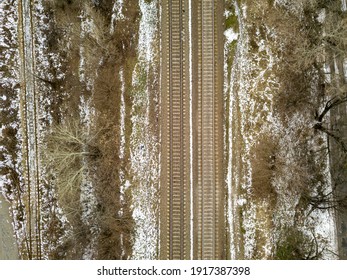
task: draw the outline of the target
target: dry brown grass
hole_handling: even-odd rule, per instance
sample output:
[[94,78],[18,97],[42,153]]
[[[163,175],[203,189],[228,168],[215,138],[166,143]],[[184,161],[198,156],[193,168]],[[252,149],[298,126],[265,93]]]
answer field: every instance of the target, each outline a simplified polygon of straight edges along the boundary
[[100,234],[97,247],[98,259],[126,259],[131,255],[132,247],[133,220],[130,207],[131,197],[120,192],[120,169],[127,175],[127,164],[130,155],[126,143],[124,159],[120,158],[119,152],[120,142],[120,108],[121,84],[119,72],[122,67],[124,76],[125,104],[125,136],[128,142],[132,132],[131,113],[133,99],[132,94],[132,75],[136,60],[137,36],[134,36],[138,28],[138,18],[139,14],[137,1],[128,1],[123,8],[125,18],[117,23],[113,34],[107,36],[106,45],[107,50],[104,62],[100,67],[94,86],[94,93],[93,100],[96,111],[95,127],[102,127],[104,132],[97,137],[98,145],[103,155],[97,166],[95,182],[97,187],[96,192],[99,205],[98,218],[100,229]]
[[[59,196],[59,204],[67,205],[64,212],[69,213],[72,235],[50,255],[54,258],[81,258],[84,248],[91,239],[91,229],[82,222],[79,195],[80,176],[86,167],[93,174],[92,179],[98,206],[93,214],[97,221],[99,233],[95,250],[95,257],[99,259],[115,259],[128,258],[131,254],[133,221],[130,207],[131,197],[127,194],[122,194],[120,190],[120,170],[126,173],[125,167],[128,160],[129,153],[125,152],[125,159],[121,160],[119,156],[120,138],[120,108],[121,84],[118,71],[123,68],[125,81],[126,129],[125,133],[128,140],[132,130],[131,124],[132,92],[132,74],[136,61],[137,36],[139,13],[138,0],[126,1],[123,8],[124,18],[118,20],[114,27],[114,32],[110,34],[111,14],[114,1],[109,0],[101,1],[95,4],[89,4],[84,1],[76,0],[49,0],[46,5],[52,16],[52,33],[56,36],[49,36],[49,43],[52,51],[58,54],[63,63],[61,71],[65,72],[65,77],[51,85],[56,101],[53,101],[55,125],[67,128],[67,119],[79,120],[79,108],[81,95],[90,101],[95,110],[95,114],[92,120],[92,127],[87,137],[94,135],[92,146],[97,147],[99,155],[95,158],[87,156],[87,166],[82,167],[81,148],[84,144],[62,142],[59,151],[77,149],[79,155],[70,158],[70,165],[75,167],[69,169],[65,168],[57,180],[72,182],[75,188],[67,188],[66,194]],[[82,10],[86,16],[92,20],[94,27],[82,34],[80,14]],[[84,59],[84,72],[85,80],[80,81],[79,74],[79,67],[81,46]],[[47,234],[51,234],[51,239],[55,238],[52,233],[57,222],[53,222]],[[88,89],[87,80],[92,81],[93,89]],[[70,190],[74,192],[66,195]],[[62,157],[55,155],[57,159]]]
[[252,148],[251,152],[252,176],[252,192],[253,198],[260,201],[265,200],[270,200],[275,201],[277,194],[274,186],[273,185],[273,179],[282,163],[280,163],[281,159],[278,158],[278,152],[279,146],[278,139],[269,135],[263,134],[259,138],[256,144]]
[[[311,194],[321,187],[326,190],[327,177],[324,171],[326,167],[320,162],[326,162],[327,152],[323,144],[317,144],[319,136],[314,130],[312,125],[315,115],[329,93],[322,70],[326,48],[330,47],[324,38],[322,31],[322,25],[317,22],[317,13],[322,7],[311,7],[309,1],[305,1],[304,8],[297,14],[283,5],[273,6],[273,1],[259,1],[249,5],[244,25],[250,37],[250,46],[249,53],[258,59],[254,63],[258,66],[254,71],[256,75],[260,68],[266,69],[267,56],[260,52],[259,40],[263,39],[277,61],[271,69],[267,69],[270,80],[273,74],[276,78],[276,85],[270,84],[271,90],[271,101],[267,107],[272,109],[272,118],[283,127],[282,131],[268,131],[257,136],[257,132],[262,132],[268,124],[265,117],[258,118],[264,120],[259,127],[245,121],[247,129],[255,140],[250,152],[252,173],[252,183],[250,199],[256,206],[256,219],[257,223],[255,237],[256,241],[255,258],[264,258],[262,247],[266,242],[266,232],[281,231],[272,222],[272,214],[278,206],[276,202],[282,201],[284,193],[292,195],[294,199],[302,197],[301,202],[295,207],[297,213],[294,218],[295,226],[304,225],[305,214],[309,213],[310,206],[306,199],[312,199]],[[255,92],[256,114],[262,116],[261,95],[263,84],[258,85],[248,92]],[[336,41],[334,33],[327,31],[335,41],[337,46],[344,46],[344,41],[340,38]],[[332,1],[314,1],[318,5],[324,4],[331,5]],[[288,146],[278,139],[285,135],[288,140]],[[293,122],[295,116],[304,121]]]

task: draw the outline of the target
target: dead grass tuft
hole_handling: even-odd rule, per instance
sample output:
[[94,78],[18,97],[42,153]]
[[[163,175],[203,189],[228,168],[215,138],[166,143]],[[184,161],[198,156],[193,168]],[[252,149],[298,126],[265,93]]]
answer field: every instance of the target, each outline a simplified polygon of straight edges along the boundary
[[251,159],[252,169],[252,195],[254,199],[260,200],[268,200],[275,201],[277,194],[274,186],[273,185],[273,179],[276,174],[279,168],[279,162],[278,153],[279,145],[278,140],[273,137],[269,135],[263,134],[258,139],[257,143],[252,147],[251,153],[252,157]]

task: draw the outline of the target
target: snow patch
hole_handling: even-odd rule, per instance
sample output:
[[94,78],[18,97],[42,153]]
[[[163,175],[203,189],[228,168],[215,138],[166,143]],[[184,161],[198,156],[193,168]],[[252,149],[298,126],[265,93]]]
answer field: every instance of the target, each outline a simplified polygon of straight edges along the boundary
[[130,142],[131,148],[131,165],[134,183],[132,188],[133,204],[133,217],[135,221],[135,236],[132,259],[153,259],[157,258],[158,230],[157,224],[158,220],[158,196],[157,196],[159,176],[158,139],[153,135],[149,129],[149,103],[150,87],[148,84],[149,72],[155,63],[158,52],[157,42],[155,36],[158,32],[157,25],[158,20],[157,13],[158,1],[152,1],[148,3],[144,0],[140,0],[139,4],[142,16],[139,28],[138,61],[133,74],[133,88],[136,89],[134,95],[134,104],[132,115],[133,130]]
[[341,9],[343,11],[347,11],[347,1],[345,0],[341,0],[341,6],[342,4]]
[[232,28],[227,29],[224,33],[224,34],[228,43],[232,43],[230,42],[237,40],[239,35],[239,34],[235,32]]
[[123,0],[116,0],[112,9],[111,23],[110,28],[110,33],[112,34],[114,31],[116,22],[119,20],[124,19],[123,8]]

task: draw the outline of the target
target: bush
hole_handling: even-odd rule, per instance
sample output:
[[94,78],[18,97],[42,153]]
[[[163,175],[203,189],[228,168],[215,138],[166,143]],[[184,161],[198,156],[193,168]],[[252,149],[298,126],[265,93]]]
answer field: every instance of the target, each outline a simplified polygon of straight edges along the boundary
[[320,249],[316,237],[312,233],[312,237],[293,227],[287,227],[283,229],[283,230],[279,240],[276,245],[275,253],[274,258],[278,260],[312,260],[321,258],[323,253],[324,249]]

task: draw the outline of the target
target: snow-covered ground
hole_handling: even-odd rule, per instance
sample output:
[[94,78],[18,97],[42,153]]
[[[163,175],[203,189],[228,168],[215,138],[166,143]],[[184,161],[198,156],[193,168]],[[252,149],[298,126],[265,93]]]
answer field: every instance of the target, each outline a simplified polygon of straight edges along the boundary
[[139,3],[142,15],[140,22],[138,52],[138,61],[133,74],[133,86],[136,90],[134,100],[134,108],[132,113],[133,131],[131,138],[131,164],[134,182],[132,190],[133,202],[133,217],[136,223],[135,230],[135,237],[132,259],[153,259],[157,258],[158,240],[159,236],[158,227],[158,212],[159,202],[158,197],[159,165],[159,144],[158,137],[152,134],[150,127],[149,110],[150,108],[149,103],[158,101],[148,99],[154,95],[149,93],[151,89],[150,79],[150,75],[154,70],[155,79],[159,79],[157,65],[159,57],[158,24],[158,1],[154,0],[149,3],[144,0],[140,0]]
[[[15,174],[21,174],[21,153],[20,149],[21,137],[20,125],[18,120],[20,115],[19,110],[20,106],[19,91],[19,74],[18,70],[19,66],[18,37],[17,27],[18,15],[16,7],[17,1],[4,0],[0,2],[0,103],[0,109],[2,117],[0,124],[0,135],[3,145],[0,145],[0,152],[3,157],[0,162],[0,168],[6,170],[7,168]],[[9,225],[13,226],[12,232],[10,227],[0,229],[5,230],[7,235],[16,236],[16,242],[23,231],[14,218],[21,214],[16,207],[20,202],[14,200],[15,196],[13,190],[7,191],[7,186],[13,186],[11,175],[1,172],[0,179],[0,193],[2,204],[2,212],[4,217],[4,221],[10,221]],[[15,139],[8,140],[3,138],[3,129],[10,128],[16,131]],[[8,204],[4,199],[3,195],[8,199],[13,200],[12,205]],[[13,151],[10,147],[14,142],[16,151]],[[8,248],[15,244],[5,244]],[[19,251],[14,247],[9,251]],[[19,178],[19,185],[23,178]],[[8,216],[10,212],[13,216]]]
[[[304,112],[293,117],[288,127],[283,127],[282,123],[274,116],[272,108],[273,98],[278,89],[278,80],[274,68],[278,62],[279,57],[274,53],[269,41],[273,40],[274,36],[270,28],[263,29],[262,34],[255,25],[255,33],[250,33],[250,24],[248,20],[248,7],[243,3],[239,8],[238,1],[233,1],[238,18],[239,34],[230,29],[225,32],[226,46],[237,39],[237,47],[230,76],[225,79],[230,83],[225,85],[225,90],[230,93],[229,114],[229,123],[232,124],[233,118],[239,116],[240,120],[239,132],[233,135],[233,127],[229,127],[229,156],[227,182],[228,188],[228,217],[232,258],[242,255],[246,258],[271,258],[278,238],[278,232],[274,232],[273,228],[279,230],[285,226],[291,226],[294,221],[295,212],[300,196],[292,190],[288,190],[288,186],[295,172],[293,160],[295,156],[297,143],[296,133],[300,127],[312,127],[310,117]],[[261,133],[266,133],[280,138],[281,155],[277,155],[284,159],[287,169],[274,178],[273,184],[279,194],[275,209],[271,209],[270,202],[264,200],[260,203],[255,201],[251,198],[252,186],[252,175],[251,150]],[[326,247],[324,258],[335,258],[329,251],[336,252],[336,247],[334,213],[327,211],[314,211],[302,226],[301,230],[310,234],[313,230],[322,246]],[[233,165],[233,144],[236,137],[241,137],[242,146],[235,148],[242,149],[239,163],[244,170],[240,175]],[[240,247],[240,240],[235,239],[234,231],[243,231],[243,248]],[[257,46],[257,52],[252,51],[250,43],[251,39]],[[284,1],[276,1],[277,5],[282,5]]]
[[[250,199],[252,181],[251,149],[260,133],[268,132],[280,136],[281,156],[288,168],[293,165],[291,159],[295,150],[295,129],[311,125],[308,117],[303,114],[294,116],[287,128],[272,115],[272,98],[277,89],[278,82],[272,71],[278,59],[259,29],[252,35],[259,48],[258,53],[251,53],[247,21],[248,6],[238,6],[238,1],[234,1],[238,20],[239,30],[227,29],[224,34],[226,39],[225,48],[226,54],[231,43],[237,41],[236,52],[232,69],[228,74],[228,65],[225,63],[225,94],[230,94],[228,123],[232,124],[236,109],[240,114],[240,133],[243,145],[240,160],[245,172],[239,174],[233,170],[233,140],[232,127],[229,128],[229,155],[227,180],[228,192],[228,219],[230,233],[241,230],[235,226],[242,227],[244,244],[243,253],[246,258],[255,257],[258,246],[256,236],[260,231],[263,239],[260,257],[265,258],[271,257],[273,246],[279,237],[278,233],[269,231],[269,220],[275,229],[288,225],[292,225],[299,198],[295,193],[289,193],[286,187],[291,178],[290,170],[274,180],[277,192],[282,194],[278,199],[275,213],[269,211],[269,202],[255,203]],[[148,1],[139,0],[141,15],[138,48],[138,61],[134,69],[132,85],[133,86],[132,133],[130,137],[131,175],[125,179],[127,170],[120,170],[121,199],[130,188],[133,203],[132,207],[135,224],[134,243],[132,259],[154,259],[158,258],[159,234],[158,220],[159,210],[159,198],[158,194],[160,169],[159,160],[159,136],[151,128],[154,121],[150,119],[153,108],[150,104],[159,104],[157,88],[152,84],[159,84],[159,0]],[[62,78],[61,61],[57,54],[47,52],[47,44],[48,18],[44,11],[43,0],[37,0],[34,5],[35,18],[31,20],[28,12],[24,13],[25,27],[26,64],[30,66],[26,71],[28,84],[26,89],[29,113],[28,131],[29,135],[29,155],[30,165],[34,167],[31,176],[35,173],[46,174],[45,168],[36,159],[38,152],[35,147],[35,140],[44,149],[43,132],[52,121],[51,112],[43,108],[49,108],[51,101],[48,94],[34,98],[33,94],[35,85],[42,92],[48,88],[45,84],[34,80],[33,71],[38,76],[49,81]],[[0,85],[12,90],[18,95],[11,100],[10,108],[19,111],[19,70],[17,1],[1,0],[0,5]],[[301,226],[303,231],[310,235],[313,231],[318,240],[328,249],[322,258],[336,258],[331,252],[336,252],[334,212],[315,210]],[[95,244],[98,231],[97,223],[93,215],[96,205],[96,198],[89,174],[85,174],[81,189],[82,220],[84,224],[90,226],[95,237],[85,249],[83,257],[87,259],[95,257]],[[118,73],[121,86],[120,113],[120,160],[124,159],[127,141],[125,133],[126,118],[124,97],[125,93],[124,69],[122,67]],[[91,128],[91,120],[95,116],[89,99],[83,97],[79,106],[81,121],[87,130]],[[42,209],[42,231],[48,230],[49,215],[53,211],[65,228],[67,220],[60,208],[53,204]],[[113,33],[117,21],[124,19],[123,0],[115,0],[109,33]],[[80,46],[80,82],[85,82],[91,91],[93,85],[90,73],[86,73],[83,46]],[[15,161],[8,155],[0,163],[0,167],[7,166],[16,169],[20,175],[22,158],[20,148]],[[82,40],[85,33],[93,29],[93,23],[88,17],[88,10],[81,14]],[[236,258],[241,249],[233,233],[230,235],[231,257]],[[17,240],[23,240],[26,228],[15,220],[14,227]],[[42,188],[43,206],[56,199],[53,194]],[[19,121],[7,124],[17,129],[18,147],[22,145]],[[4,192],[4,185],[10,182],[8,177],[0,175],[0,192]],[[43,239],[43,252],[54,251],[52,243],[47,245]],[[291,5],[289,0],[276,0],[276,5]],[[341,0],[342,10],[347,10],[346,0]],[[35,41],[31,36],[31,23],[35,29]],[[13,207],[12,212],[14,217],[20,216],[18,210]],[[54,66],[56,76],[46,70]],[[242,194],[236,193],[235,185],[240,186]],[[1,93],[1,103],[9,98]],[[271,30],[267,29],[266,35],[272,37]],[[346,77],[347,68],[345,60],[344,66]],[[43,109],[37,111],[35,117],[35,107]],[[238,215],[243,219],[234,221]],[[6,126],[1,122],[1,130]],[[239,104],[234,98],[237,94]],[[240,216],[238,209],[243,209]],[[36,55],[34,63],[32,55]],[[42,174],[42,181],[46,180]]]

